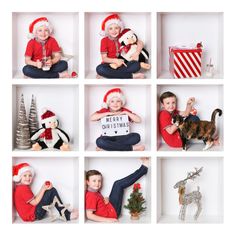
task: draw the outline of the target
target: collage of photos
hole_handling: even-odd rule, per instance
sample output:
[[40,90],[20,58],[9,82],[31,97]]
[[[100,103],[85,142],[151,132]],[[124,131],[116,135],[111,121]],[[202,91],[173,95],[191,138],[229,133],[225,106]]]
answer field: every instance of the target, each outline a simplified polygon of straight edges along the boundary
[[223,12],[47,12],[12,12],[12,107],[12,224],[22,224],[27,222],[42,223],[52,223],[69,222],[81,225],[105,222],[114,223],[158,224],[167,223],[224,223],[224,175],[223,171],[224,159],[224,84]]

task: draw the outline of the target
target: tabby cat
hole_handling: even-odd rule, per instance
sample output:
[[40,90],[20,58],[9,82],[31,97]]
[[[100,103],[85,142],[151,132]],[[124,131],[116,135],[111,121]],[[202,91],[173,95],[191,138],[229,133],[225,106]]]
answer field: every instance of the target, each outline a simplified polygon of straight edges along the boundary
[[183,150],[187,150],[187,141],[191,139],[197,139],[202,140],[206,144],[203,150],[207,150],[208,149],[213,145],[213,140],[214,142],[213,136],[216,130],[215,119],[216,114],[219,113],[219,116],[223,115],[222,114],[222,110],[220,109],[215,109],[212,113],[211,117],[211,121],[191,121],[189,120],[185,121],[183,117],[179,115],[175,115],[173,118],[173,122],[178,128],[182,140],[182,144]]

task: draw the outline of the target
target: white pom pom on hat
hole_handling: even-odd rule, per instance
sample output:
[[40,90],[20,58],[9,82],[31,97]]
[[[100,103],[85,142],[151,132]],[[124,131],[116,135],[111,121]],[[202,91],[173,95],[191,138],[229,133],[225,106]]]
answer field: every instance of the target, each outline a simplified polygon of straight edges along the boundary
[[122,106],[124,106],[126,101],[125,102],[125,97],[121,89],[119,88],[112,88],[114,89],[110,89],[109,92],[108,90],[103,99],[103,102],[102,107],[104,108],[108,108],[109,101],[114,97],[116,97],[120,99],[121,99],[122,103]]
[[102,36],[106,36],[107,35],[107,31],[108,27],[112,24],[117,24],[123,31],[124,27],[123,23],[120,18],[118,14],[112,14],[108,16],[103,20],[101,27],[100,35]]
[[34,169],[27,163],[20,163],[20,164],[13,166],[13,181],[16,182],[20,182],[22,174],[28,171],[30,171],[33,177],[34,175]]
[[30,24],[29,29],[29,31],[28,38],[32,38],[31,39],[35,38],[35,33],[37,29],[38,28],[42,26],[46,26],[49,30],[50,34],[52,33],[53,29],[51,25],[46,17],[41,17],[36,19]]

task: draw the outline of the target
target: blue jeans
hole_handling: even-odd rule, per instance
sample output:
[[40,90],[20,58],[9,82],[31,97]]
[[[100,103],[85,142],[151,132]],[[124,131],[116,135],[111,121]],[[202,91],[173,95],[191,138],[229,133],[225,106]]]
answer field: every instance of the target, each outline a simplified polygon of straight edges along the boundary
[[190,114],[185,120],[186,121],[194,121],[192,122],[200,121],[200,118],[198,116]]
[[68,69],[68,64],[66,61],[60,60],[60,61],[53,65],[52,66],[49,71],[43,71],[43,70],[36,67],[35,66],[27,65],[23,67],[23,71],[24,75],[29,77],[32,78],[48,78],[52,79],[55,78],[59,78],[59,73],[64,71]]
[[139,142],[140,142],[140,135],[137,133],[131,133],[127,135],[115,136],[100,136],[96,141],[97,146],[102,149],[108,151],[132,151],[133,149],[133,147],[131,147]]
[[98,75],[102,76],[103,77],[113,79],[117,78],[124,79],[124,78],[128,79],[132,79],[133,77],[133,73],[135,73],[139,71],[141,67],[140,68],[140,63],[137,61],[131,61],[127,63],[127,67],[123,65],[120,67],[116,69],[111,68],[109,64],[108,63],[104,63],[97,66],[96,70]]
[[[42,206],[50,205],[53,201],[55,196],[56,196],[61,204],[62,204],[62,202],[56,189],[55,188],[51,188],[53,189],[48,190],[44,193],[43,197],[36,207],[35,214],[37,220],[40,220],[44,218],[47,212],[47,211],[42,208]],[[65,207],[60,207],[56,202],[55,206],[58,211],[60,214],[61,216],[61,210],[65,209],[63,208]],[[70,214],[71,214],[67,209],[65,212],[65,216],[67,220],[70,220]]]
[[118,218],[120,214],[122,206],[124,191],[126,188],[132,185],[140,178],[148,172],[148,168],[146,166],[142,165],[140,168],[133,173],[126,177],[122,179],[115,181],[112,187],[112,188],[111,192],[109,196],[109,200],[112,205],[115,208]]

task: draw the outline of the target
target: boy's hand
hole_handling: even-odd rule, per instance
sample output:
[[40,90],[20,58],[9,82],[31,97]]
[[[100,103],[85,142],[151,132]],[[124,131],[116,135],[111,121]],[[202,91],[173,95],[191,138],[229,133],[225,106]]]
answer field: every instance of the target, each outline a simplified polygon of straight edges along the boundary
[[42,62],[39,60],[37,60],[36,63],[36,67],[39,69],[43,68],[42,67]]
[[107,205],[109,202],[109,198],[108,197],[104,197],[104,203]]
[[132,60],[138,61],[139,57],[139,53],[137,52],[136,52],[134,53],[130,56],[131,61]]
[[46,62],[46,66],[49,67],[53,66],[52,65],[52,62],[51,57],[49,57]]
[[122,66],[123,65],[127,67],[127,65],[125,64],[123,59],[116,59],[115,61],[115,65],[116,63],[118,67]]
[[193,105],[195,102],[195,98],[194,97],[190,97],[187,102],[187,105],[193,106]]

